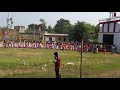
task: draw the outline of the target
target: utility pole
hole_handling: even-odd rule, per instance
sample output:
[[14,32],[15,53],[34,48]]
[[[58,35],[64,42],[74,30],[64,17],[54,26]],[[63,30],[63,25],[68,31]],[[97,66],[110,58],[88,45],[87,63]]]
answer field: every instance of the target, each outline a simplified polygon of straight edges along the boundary
[[80,66],[80,78],[82,78],[82,60],[83,48],[83,32],[82,30],[81,37],[81,53]]
[[9,21],[10,21],[9,17],[9,13],[8,11],[7,23],[7,29],[9,32]]
[[34,41],[35,39],[35,23],[34,25]]
[[[9,34],[10,28],[12,28],[13,21],[12,20],[12,16],[10,19],[9,14],[9,13],[8,11],[8,16],[6,17],[7,25],[6,29],[4,31],[3,39],[6,39],[7,36],[7,39],[10,38]],[[11,20],[11,25],[10,23]]]
[[4,30],[4,35],[3,39],[6,39],[6,36],[8,39],[9,29],[9,20],[10,22],[9,15],[9,11],[8,13],[8,17],[6,17],[7,25],[6,30]]
[[81,41],[81,53],[80,66],[80,78],[82,78],[82,58],[83,46],[83,38]]

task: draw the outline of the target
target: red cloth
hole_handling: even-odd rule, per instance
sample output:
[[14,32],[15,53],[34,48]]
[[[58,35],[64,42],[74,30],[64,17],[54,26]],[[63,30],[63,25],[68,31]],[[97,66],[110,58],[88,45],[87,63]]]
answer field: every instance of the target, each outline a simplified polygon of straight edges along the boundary
[[55,64],[55,69],[59,69],[60,67],[60,58],[58,56],[57,62]]
[[106,49],[104,49],[104,54],[106,54]]

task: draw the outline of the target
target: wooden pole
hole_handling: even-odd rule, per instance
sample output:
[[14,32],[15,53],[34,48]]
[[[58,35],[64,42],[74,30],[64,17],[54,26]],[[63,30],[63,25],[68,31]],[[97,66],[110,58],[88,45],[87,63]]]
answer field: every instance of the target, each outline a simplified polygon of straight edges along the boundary
[[83,38],[81,41],[81,53],[80,66],[80,78],[82,78],[82,58],[83,46]]

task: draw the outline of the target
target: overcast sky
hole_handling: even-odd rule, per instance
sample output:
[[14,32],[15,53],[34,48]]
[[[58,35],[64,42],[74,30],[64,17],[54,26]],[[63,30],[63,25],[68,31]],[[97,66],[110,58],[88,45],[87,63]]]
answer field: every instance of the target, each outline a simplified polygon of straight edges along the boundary
[[[78,21],[84,21],[89,23],[93,25],[94,25],[98,24],[98,20],[101,19],[110,17],[109,16],[109,12],[9,12],[9,16],[13,18],[13,26],[18,25],[22,25],[27,27],[28,25],[33,23],[37,24],[41,23],[39,21],[40,18],[42,18],[47,22],[47,26],[50,25],[53,27],[56,24],[57,20],[61,19],[62,18],[69,20],[71,24],[73,24],[77,22]],[[8,12],[0,12],[0,27],[6,26],[6,17],[8,16]],[[120,12],[117,12],[117,16],[120,16]]]

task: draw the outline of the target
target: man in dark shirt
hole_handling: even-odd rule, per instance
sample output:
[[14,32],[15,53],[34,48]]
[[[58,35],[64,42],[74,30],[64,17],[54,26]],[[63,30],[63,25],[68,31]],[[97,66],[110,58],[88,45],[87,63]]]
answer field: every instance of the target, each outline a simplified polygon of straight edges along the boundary
[[55,68],[56,78],[60,78],[62,76],[59,74],[60,64],[60,58],[58,56],[58,52],[56,52],[54,53],[55,59],[57,61],[53,61],[54,64],[55,62]]

